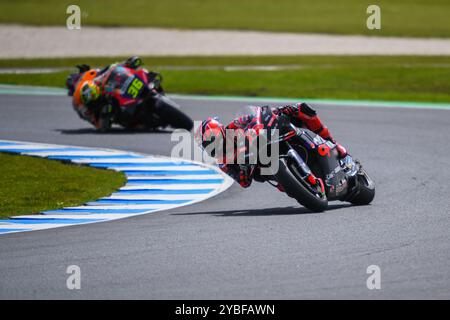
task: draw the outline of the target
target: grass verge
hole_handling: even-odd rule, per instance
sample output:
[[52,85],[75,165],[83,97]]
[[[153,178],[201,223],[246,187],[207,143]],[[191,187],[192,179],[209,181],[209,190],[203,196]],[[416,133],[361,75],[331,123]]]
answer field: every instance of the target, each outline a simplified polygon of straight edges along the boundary
[[[283,0],[279,1],[263,0],[229,0],[225,1],[185,0],[133,0],[125,3],[121,0],[40,0],[21,0],[17,1],[0,1],[0,23],[16,23],[36,25],[50,25],[65,26],[67,17],[66,10],[69,4],[78,4],[81,9],[81,25],[118,26],[143,26],[198,29],[223,29],[304,32],[342,34],[359,34],[385,36],[450,37],[450,25],[448,21],[448,12],[450,12],[450,2],[446,0],[379,0],[375,1],[365,0],[343,0],[339,1],[319,0],[314,1],[304,0]],[[377,4],[381,10],[381,30],[369,30],[366,25],[368,5]]]
[[110,194],[125,184],[125,176],[117,172],[87,167],[64,164],[57,161],[33,157],[0,153],[0,170],[1,174],[0,181],[0,218],[16,215],[37,213],[41,211],[61,208],[67,206],[74,206],[106,196]]
[[[148,68],[163,72],[165,87],[168,92],[190,94],[225,95],[234,95],[271,97],[386,100],[401,101],[450,102],[450,57],[441,56],[433,57],[407,56],[401,57],[379,56],[297,56],[279,57],[270,56],[262,57],[143,57]],[[100,66],[124,59],[122,57],[114,58],[90,58],[14,60],[0,60],[0,67],[68,67],[81,63],[87,63],[93,66]],[[48,74],[0,74],[0,83],[64,87],[65,79],[69,72],[66,71]],[[246,68],[258,65],[288,67],[272,71],[250,70]],[[230,68],[244,65],[245,68]]]

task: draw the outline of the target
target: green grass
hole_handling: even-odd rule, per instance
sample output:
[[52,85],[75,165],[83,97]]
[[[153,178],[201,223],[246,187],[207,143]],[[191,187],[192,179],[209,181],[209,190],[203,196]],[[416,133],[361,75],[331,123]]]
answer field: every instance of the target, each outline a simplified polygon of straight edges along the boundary
[[[67,16],[66,9],[69,4],[78,4],[82,11],[82,25],[119,26],[146,26],[176,28],[252,30],[346,34],[358,34],[388,36],[438,37],[450,37],[450,27],[448,15],[450,11],[450,1],[446,0],[342,0],[338,1],[320,0],[282,0],[278,1],[266,0],[228,0],[224,1],[212,0],[137,0],[125,2],[121,0],[40,0],[0,1],[0,23],[16,23],[36,25],[54,25],[65,26]],[[366,26],[367,15],[366,10],[371,3],[381,7],[382,30],[368,30]]]
[[[360,67],[367,66],[376,67],[411,66],[422,65],[426,66],[435,65],[446,65],[450,64],[450,57],[446,56],[338,56],[334,55],[326,56],[309,56],[305,55],[297,56],[286,56],[281,56],[185,56],[178,57],[156,56],[142,57],[146,68],[163,68],[169,66],[182,66],[186,67],[207,66],[246,66],[269,65],[303,65],[306,67],[336,67],[355,66]],[[92,66],[101,66],[125,60],[127,56],[117,57],[93,57],[59,58],[5,59],[0,59],[0,68],[21,67],[71,67],[81,63],[86,63]]]
[[[267,97],[354,99],[438,102],[450,102],[450,57],[426,57],[332,56],[289,56],[287,57],[233,57],[143,58],[146,65],[163,73],[165,88],[173,93],[221,95],[237,95]],[[68,72],[60,72],[52,74],[8,74],[0,74],[0,83],[63,87]],[[82,58],[74,59],[0,60],[0,67],[25,66],[43,67],[56,66],[71,66],[77,63],[85,62],[99,66],[119,60],[119,58]],[[249,66],[251,65],[294,65],[298,68],[276,71],[255,71],[251,70],[229,71],[222,70],[224,66]],[[190,66],[195,70],[173,70],[177,66]],[[218,69],[210,70],[200,69],[207,66],[214,66]]]
[[126,182],[123,174],[107,170],[64,164],[57,161],[25,156],[0,153],[0,218],[16,215],[36,213],[41,211],[61,208],[65,206],[74,206],[79,205],[87,201],[91,201],[110,194],[122,186]]

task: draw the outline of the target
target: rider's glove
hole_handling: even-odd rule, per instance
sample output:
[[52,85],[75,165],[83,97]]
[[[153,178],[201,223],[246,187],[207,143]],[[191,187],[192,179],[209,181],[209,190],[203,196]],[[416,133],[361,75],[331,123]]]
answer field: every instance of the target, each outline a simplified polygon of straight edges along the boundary
[[287,105],[285,106],[279,107],[277,110],[282,113],[289,116],[293,116],[297,114],[298,114],[298,108],[295,106],[291,105]]
[[241,186],[245,188],[249,187],[252,181],[252,166],[238,165],[223,165],[223,164],[218,167],[222,170],[222,171],[228,175],[241,185]]
[[111,104],[107,104],[103,106],[102,106],[100,110],[100,113],[103,115],[107,115],[112,114],[113,110],[113,106]]
[[348,154],[346,148],[339,144],[339,142],[338,144],[334,138],[330,137],[329,139],[325,139],[330,141],[336,145],[336,149],[338,152],[340,158],[345,158],[347,155]]
[[246,188],[250,186],[252,181],[252,166],[239,165],[239,183],[242,187]]
[[341,145],[337,143],[336,144],[336,150],[338,151],[340,158],[344,158],[348,154],[346,148]]

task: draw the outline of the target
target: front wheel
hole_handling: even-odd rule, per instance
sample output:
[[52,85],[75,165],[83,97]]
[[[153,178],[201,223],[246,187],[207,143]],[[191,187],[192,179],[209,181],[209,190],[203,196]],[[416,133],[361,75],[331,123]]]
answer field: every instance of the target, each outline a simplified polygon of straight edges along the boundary
[[276,180],[284,187],[286,193],[291,197],[295,198],[300,204],[309,209],[315,212],[321,212],[326,210],[328,206],[328,201],[325,195],[321,195],[318,193],[314,194],[312,190],[311,190],[306,186],[306,182],[300,177],[296,169],[293,164],[289,165],[285,159],[280,159],[278,171],[275,175]]
[[104,133],[110,130],[112,125],[112,107],[109,105],[103,107],[99,115],[97,129],[97,131]]
[[166,97],[162,95],[157,95],[154,106],[154,112],[159,116],[163,123],[169,125],[174,128],[183,129],[191,131],[193,127],[193,122],[189,116],[188,116],[179,109],[176,104]]
[[355,205],[366,205],[370,204],[373,200],[375,195],[375,185],[372,179],[368,175],[362,167],[357,174],[356,178],[358,186],[358,190],[357,194],[350,199],[349,202]]

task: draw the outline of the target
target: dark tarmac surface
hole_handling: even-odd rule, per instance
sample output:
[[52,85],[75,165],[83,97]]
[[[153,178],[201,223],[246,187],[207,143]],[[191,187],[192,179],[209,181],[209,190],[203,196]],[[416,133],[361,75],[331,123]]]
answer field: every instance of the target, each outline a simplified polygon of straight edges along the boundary
[[[445,110],[316,106],[319,114],[339,142],[346,146],[351,154],[360,159],[377,184],[376,198],[370,206],[355,207],[339,202],[330,203],[330,209],[322,214],[309,213],[295,202],[269,185],[256,183],[246,191],[235,185],[223,193],[202,203],[158,213],[110,222],[6,235],[0,236],[0,299],[28,298],[32,299],[111,298],[184,299],[251,299],[358,298],[367,299],[390,298],[450,298],[450,176],[447,138],[450,132],[450,112]],[[0,95],[0,139],[5,139],[123,149],[154,154],[169,155],[173,144],[168,133],[125,133],[118,131],[107,134],[97,134],[72,111],[68,97]],[[224,122],[230,120],[238,109],[247,103],[211,101],[177,100],[193,119],[200,120],[210,115],[219,115]],[[66,286],[66,267],[77,264],[81,269],[81,290],[69,290]],[[378,265],[381,269],[381,290],[367,290],[368,265]]]

